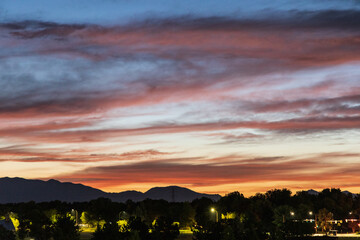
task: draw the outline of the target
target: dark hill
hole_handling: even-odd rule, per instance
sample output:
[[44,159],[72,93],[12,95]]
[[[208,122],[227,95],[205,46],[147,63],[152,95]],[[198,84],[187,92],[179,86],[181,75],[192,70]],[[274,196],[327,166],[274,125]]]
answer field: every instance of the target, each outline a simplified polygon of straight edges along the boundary
[[52,201],[57,200],[69,202],[82,201],[86,201],[97,198],[106,196],[106,193],[100,190],[79,184],[67,183],[62,183],[58,181],[54,180],[45,181],[39,180],[31,180],[20,178],[0,178],[0,203],[11,203],[32,201],[39,202]]
[[152,199],[163,199],[169,201],[181,202],[186,201],[191,201],[197,198],[207,197],[217,201],[220,197],[220,195],[211,195],[198,193],[189,189],[175,186],[163,187],[155,187],[144,193],[136,191],[128,191],[117,193],[109,193],[90,187],[81,184],[77,184],[66,182],[60,182],[56,180],[50,180],[46,181],[38,180],[31,180],[20,178],[0,178],[0,203],[13,203],[33,201],[38,202],[45,202],[58,200],[68,202],[77,202],[88,201],[102,197],[108,198],[114,201],[124,202],[128,200],[141,201],[147,198]]
[[[153,199],[162,199],[166,200],[170,202],[184,202],[189,200],[187,199],[195,199],[204,197],[204,194],[198,193],[186,188],[175,186],[170,186],[168,187],[155,187],[151,189],[146,192],[145,193],[146,198]],[[214,200],[217,200],[221,197],[218,195],[208,195],[208,194],[205,196]]]

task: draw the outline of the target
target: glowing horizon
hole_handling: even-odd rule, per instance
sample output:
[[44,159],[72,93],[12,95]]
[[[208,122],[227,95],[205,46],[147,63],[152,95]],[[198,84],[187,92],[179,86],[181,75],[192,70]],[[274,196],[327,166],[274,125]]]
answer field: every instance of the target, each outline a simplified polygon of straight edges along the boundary
[[335,0],[290,4],[283,0],[273,4],[266,1],[230,1],[221,5],[216,1],[174,1],[170,4],[160,0],[149,2],[139,0],[129,3],[125,1],[58,1],[31,0],[27,2],[4,0],[0,6],[0,41],[0,177],[20,177],[36,179],[54,179],[79,183],[107,191],[144,190],[157,186],[177,185],[201,192],[223,194],[237,190],[247,196],[275,188],[288,188],[293,191],[334,187],[360,193],[360,172],[356,167],[360,162],[360,4],[355,1],[344,2]]

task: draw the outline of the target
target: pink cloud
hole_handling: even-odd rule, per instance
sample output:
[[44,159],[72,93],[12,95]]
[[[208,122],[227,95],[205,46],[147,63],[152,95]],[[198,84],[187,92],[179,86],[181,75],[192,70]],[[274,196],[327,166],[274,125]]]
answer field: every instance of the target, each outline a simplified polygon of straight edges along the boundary
[[[153,161],[142,163],[104,167],[97,167],[89,168],[83,171],[55,177],[63,180],[80,182],[85,181],[96,187],[112,187],[129,184],[140,183],[154,184],[158,183],[190,185],[195,186],[217,186],[225,184],[244,183],[261,183],[281,181],[286,182],[307,182],[303,188],[310,187],[313,182],[315,176],[317,183],[331,182],[332,179],[337,178],[339,186],[346,183],[350,178],[353,181],[360,180],[358,171],[353,168],[353,164],[345,164],[339,165],[327,160],[337,158],[341,159],[349,157],[345,154],[330,153],[331,156],[315,156],[312,158],[294,159],[283,157],[242,159],[242,156],[238,161],[234,161],[234,155],[228,161],[226,157],[221,158],[225,163],[221,165],[221,161],[209,159],[209,162],[197,163],[185,163],[181,160],[176,162],[176,158],[171,161]],[[350,154],[351,158],[355,154]],[[312,169],[311,173],[308,169]]]

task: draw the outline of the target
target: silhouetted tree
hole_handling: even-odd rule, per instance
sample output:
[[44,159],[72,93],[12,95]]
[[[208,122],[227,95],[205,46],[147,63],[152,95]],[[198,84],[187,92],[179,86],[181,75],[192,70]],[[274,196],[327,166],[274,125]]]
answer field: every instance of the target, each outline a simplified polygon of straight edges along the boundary
[[147,224],[138,217],[130,217],[129,221],[128,222],[128,231],[130,231],[133,238],[137,236],[141,239],[149,239],[150,237],[149,228]]
[[152,229],[151,235],[151,239],[154,240],[173,240],[177,238],[180,232],[179,231],[179,227],[177,224],[173,224],[173,220],[169,218],[165,217],[162,216],[157,219]]
[[45,214],[34,202],[30,202],[22,205],[19,209],[18,213],[19,219],[19,227],[18,234],[21,239],[24,239],[28,235],[32,236],[38,240],[49,240],[52,235],[51,222],[49,218]]
[[1,225],[0,226],[0,240],[15,240],[15,235],[13,231],[9,230],[8,230]]
[[191,204],[192,206],[195,210],[195,220],[197,224],[202,226],[207,225],[207,224],[211,219],[211,214],[210,210],[214,203],[211,199],[207,198],[200,198],[202,199],[197,199],[192,202]]
[[[197,199],[190,203],[174,203],[161,200],[146,200],[138,202],[128,201],[124,204],[102,198],[88,202],[78,203],[68,203],[57,201],[41,203],[34,202],[10,204],[0,204],[0,216],[4,217],[7,213],[11,212],[12,219],[16,218],[15,223],[19,223],[17,234],[20,240],[30,236],[38,240],[55,239],[69,239],[78,237],[76,228],[74,231],[74,222],[59,218],[59,216],[65,216],[73,209],[80,213],[82,222],[95,225],[101,223],[94,234],[94,239],[110,239],[139,240],[166,239],[175,236],[177,226],[172,222],[179,222],[179,226],[184,227],[190,226],[195,230],[194,238],[211,240],[252,239],[282,240],[295,238],[299,236],[304,236],[312,232],[314,228],[314,223],[304,223],[303,219],[316,218],[316,224],[320,226],[321,231],[327,232],[332,228],[345,232],[352,231],[358,231],[356,224],[345,222],[345,218],[359,218],[360,210],[360,197],[342,192],[338,189],[325,189],[318,194],[310,194],[306,191],[299,192],[292,196],[288,189],[274,189],[265,193],[246,198],[239,192],[230,193],[223,197],[217,202],[207,198]],[[215,224],[213,213],[209,210],[213,207],[219,212],[219,222]],[[119,229],[117,222],[119,218],[125,219],[129,222]],[[330,223],[331,219],[343,220],[341,226],[336,226]],[[231,213],[227,219],[220,218],[222,214]],[[63,236],[64,231],[70,235]],[[309,214],[310,210],[314,214]],[[294,212],[293,216],[289,212]]]
[[245,212],[248,206],[248,201],[241,193],[237,192],[233,192],[228,194],[223,197],[217,202],[217,206],[219,207],[219,212],[223,213],[232,212],[239,214]]
[[97,219],[97,221],[103,220],[107,222],[115,222],[118,220],[119,212],[124,209],[122,209],[119,204],[113,202],[109,199],[105,198],[98,198],[98,199],[90,201],[89,206],[87,210],[88,214],[92,217],[90,218]]
[[53,227],[53,239],[56,240],[78,240],[80,236],[79,234],[79,230],[78,226],[75,225],[75,221],[67,217],[60,217],[56,219],[56,220]]
[[120,240],[124,239],[124,237],[122,233],[120,233],[119,225],[108,222],[110,223],[105,223],[103,227],[102,228],[99,224],[97,227],[97,228],[93,234],[92,240]]
[[222,239],[222,233],[224,229],[224,225],[219,222],[207,222],[207,224],[203,226],[198,225],[195,227],[193,235],[194,235],[194,240],[217,240]]
[[265,195],[268,200],[274,205],[276,206],[285,205],[291,205],[291,191],[285,188],[283,189],[275,189],[267,191]]
[[315,220],[317,225],[321,230],[323,232],[327,234],[330,229],[331,231],[331,226],[332,228],[330,221],[333,220],[333,214],[326,209],[324,208],[325,209],[320,209],[317,215]]

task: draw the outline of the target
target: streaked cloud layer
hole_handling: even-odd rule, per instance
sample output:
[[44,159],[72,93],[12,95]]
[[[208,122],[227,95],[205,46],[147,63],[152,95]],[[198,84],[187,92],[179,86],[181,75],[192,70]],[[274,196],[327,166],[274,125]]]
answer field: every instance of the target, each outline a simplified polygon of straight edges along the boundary
[[[320,1],[316,4],[278,5],[273,3],[265,8],[260,1],[250,4],[229,2],[233,7],[220,8],[210,3],[208,9],[195,10],[199,3],[185,7],[184,2],[173,3],[177,10],[171,11],[159,1],[150,6],[137,3],[126,4],[122,1],[93,1],[87,4],[88,11],[60,17],[55,1],[42,6],[55,14],[49,15],[32,6],[25,17],[15,18],[22,11],[15,1],[5,1],[0,7],[2,11],[6,10],[0,26],[0,175],[36,178],[55,178],[83,183],[111,191],[131,189],[144,190],[150,186],[176,184],[207,192],[225,192],[237,190],[249,194],[275,187],[289,187],[293,189],[340,187],[360,192],[358,173],[353,167],[359,163],[360,125],[360,11],[357,1]],[[110,8],[121,8],[122,14],[104,14]],[[79,1],[72,11],[85,4]],[[96,14],[91,10],[96,6],[99,10]]]

